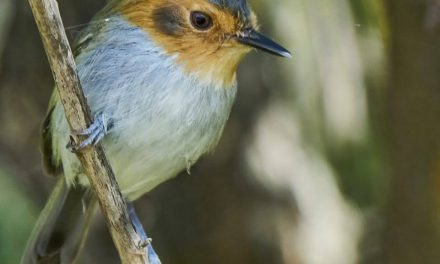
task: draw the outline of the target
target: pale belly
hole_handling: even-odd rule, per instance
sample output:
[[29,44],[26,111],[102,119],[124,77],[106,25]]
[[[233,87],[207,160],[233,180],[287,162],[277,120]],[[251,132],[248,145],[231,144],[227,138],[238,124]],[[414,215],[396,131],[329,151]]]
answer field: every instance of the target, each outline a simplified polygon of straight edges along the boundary
[[[174,176],[216,145],[229,115],[236,93],[235,83],[228,87],[209,81],[203,81],[183,70],[176,61],[175,56],[169,56],[161,48],[156,46],[145,32],[139,29],[134,29],[123,20],[114,17],[108,24],[108,28],[101,31],[99,44],[91,42],[76,59],[84,92],[93,114],[104,113],[114,121],[114,126],[104,138],[102,143],[124,195],[130,199],[134,199],[155,187],[162,182]],[[68,184],[89,184],[76,157],[65,148],[70,134],[62,108],[59,104],[53,114],[53,139],[54,159],[61,162]],[[118,34],[111,33],[114,28],[118,28]]]
[[[188,125],[184,120],[167,122],[166,129],[159,128],[157,124],[153,128],[136,131],[131,131],[134,133],[139,133],[140,137],[134,135],[119,135],[119,140],[114,138],[111,134],[103,141],[104,146],[111,164],[115,172],[119,184],[124,195],[132,200],[149,191],[161,183],[175,176],[182,170],[187,169],[205,153],[214,147],[217,143],[222,131],[225,120],[219,121],[205,121],[210,123],[211,129],[203,129],[198,125]],[[132,136],[138,138],[133,140]]]
[[[127,199],[134,200],[154,188],[161,183],[175,176],[181,171],[189,167],[198,160],[200,156],[214,148],[220,137],[224,126],[228,118],[235,94],[235,86],[229,90],[216,90],[212,87],[181,87],[171,95],[169,99],[157,100],[149,104],[142,104],[134,99],[126,101],[127,105],[120,105],[116,108],[112,103],[98,109],[91,108],[93,112],[104,111],[114,118],[114,126],[102,141],[107,156],[114,171],[122,192]],[[71,175],[65,176],[71,182],[78,180],[81,185],[89,185],[86,176],[82,173],[78,173],[80,166],[76,158],[72,158],[72,154],[66,154],[64,150],[63,164],[73,167]],[[200,89],[204,92],[190,93],[192,89]],[[92,107],[96,104],[91,96],[90,100]],[[124,109],[129,111],[118,112],[114,109]]]

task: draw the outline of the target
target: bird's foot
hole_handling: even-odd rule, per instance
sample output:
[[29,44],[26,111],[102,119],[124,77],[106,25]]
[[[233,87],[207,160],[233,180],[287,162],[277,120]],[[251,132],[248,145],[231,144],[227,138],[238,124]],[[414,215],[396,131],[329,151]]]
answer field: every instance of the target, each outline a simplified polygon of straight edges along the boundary
[[72,133],[77,136],[84,136],[85,138],[81,143],[77,144],[72,140],[68,143],[67,148],[71,150],[72,152],[76,152],[86,147],[91,145],[95,145],[103,139],[103,138],[109,131],[113,125],[112,119],[105,114],[100,112],[96,117],[94,122],[87,128],[83,130],[73,131]]
[[141,240],[140,247],[144,248],[148,257],[149,261],[150,264],[161,264],[161,262],[152,245],[152,239],[148,237],[135,211],[134,207],[132,203],[128,203],[128,211],[130,218],[132,224],[135,230],[141,238]]

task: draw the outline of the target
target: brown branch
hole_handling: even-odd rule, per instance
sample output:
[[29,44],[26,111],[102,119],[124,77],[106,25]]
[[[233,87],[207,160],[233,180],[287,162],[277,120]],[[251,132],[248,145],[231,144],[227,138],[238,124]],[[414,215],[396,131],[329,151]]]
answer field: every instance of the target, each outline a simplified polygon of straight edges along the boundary
[[[53,75],[71,130],[81,130],[90,126],[92,119],[82,91],[73,56],[66,36],[56,0],[29,0],[38,28],[40,32]],[[126,204],[122,196],[114,175],[100,144],[93,148],[87,148],[77,153],[79,158],[98,199],[101,209],[106,220],[114,242],[119,253],[122,263],[148,263],[146,249],[141,246],[141,239],[134,229],[130,221]],[[79,142],[78,138],[74,138],[74,142]]]

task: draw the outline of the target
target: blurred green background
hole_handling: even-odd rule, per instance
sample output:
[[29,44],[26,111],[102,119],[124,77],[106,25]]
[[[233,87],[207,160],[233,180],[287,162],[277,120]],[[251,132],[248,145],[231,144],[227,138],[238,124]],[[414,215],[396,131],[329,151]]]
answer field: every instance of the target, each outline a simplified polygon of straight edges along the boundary
[[[394,263],[440,263],[440,3],[436,0],[249,0],[259,16],[263,31],[277,40],[293,52],[293,59],[287,60],[256,52],[248,56],[239,69],[239,93],[232,115],[218,149],[195,164],[189,176],[185,173],[159,187],[135,203],[146,229],[153,238],[155,246],[164,263],[282,263],[297,264]],[[51,74],[29,6],[25,0],[0,0],[0,263],[17,263],[33,224],[55,180],[42,174],[39,150],[39,130],[53,85]],[[101,217],[97,215],[81,263],[118,263],[118,258]],[[86,22],[104,5],[106,1],[60,0],[59,4],[69,38],[73,40]]]

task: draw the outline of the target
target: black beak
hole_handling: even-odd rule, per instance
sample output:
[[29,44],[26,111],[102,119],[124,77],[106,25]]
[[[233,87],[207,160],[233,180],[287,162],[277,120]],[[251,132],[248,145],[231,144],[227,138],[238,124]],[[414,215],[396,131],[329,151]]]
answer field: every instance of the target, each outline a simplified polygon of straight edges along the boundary
[[286,49],[272,40],[266,37],[260,33],[254,30],[247,30],[235,38],[237,39],[237,41],[243,44],[256,48],[275,55],[288,58],[292,57],[291,53]]

